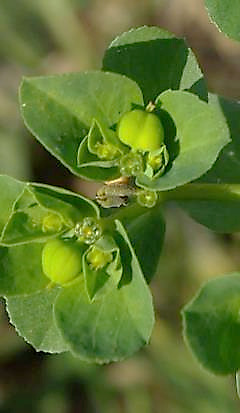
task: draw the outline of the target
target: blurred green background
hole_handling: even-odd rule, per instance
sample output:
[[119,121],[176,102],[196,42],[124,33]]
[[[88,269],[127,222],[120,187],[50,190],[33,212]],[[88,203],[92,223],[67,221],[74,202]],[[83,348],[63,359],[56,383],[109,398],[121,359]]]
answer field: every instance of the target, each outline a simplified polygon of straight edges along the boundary
[[[240,268],[240,235],[216,235],[191,220],[173,206],[166,210],[167,222],[166,240],[157,275],[151,285],[155,303],[157,321],[150,345],[130,359],[123,362],[102,366],[88,365],[68,355],[48,355],[37,353],[18,336],[8,322],[3,303],[0,308],[0,413],[154,413],[235,413],[240,411],[240,403],[237,399],[233,377],[222,378],[210,375],[198,365],[184,344],[181,335],[180,310],[205,280]],[[17,89],[23,75],[40,75],[100,68],[103,51],[116,35],[130,28],[145,24],[163,27],[186,39],[196,54],[206,76],[210,90],[231,98],[240,98],[240,45],[224,37],[208,19],[202,0],[0,0],[0,173],[6,173],[17,178],[64,186],[91,196],[95,190],[94,184],[85,183],[74,177],[44,150],[27,132],[20,118],[17,101]]]

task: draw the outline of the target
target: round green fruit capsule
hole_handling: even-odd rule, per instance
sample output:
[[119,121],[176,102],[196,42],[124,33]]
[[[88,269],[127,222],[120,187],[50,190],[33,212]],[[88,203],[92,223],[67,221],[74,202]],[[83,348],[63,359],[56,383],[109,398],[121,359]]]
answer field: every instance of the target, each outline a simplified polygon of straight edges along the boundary
[[132,148],[136,150],[147,151],[154,151],[160,148],[163,143],[164,139],[164,130],[161,122],[157,115],[153,113],[139,109],[135,109],[131,111],[126,113],[125,113],[119,122],[118,127],[118,135],[120,140],[124,143],[128,145]]
[[72,280],[77,277],[80,273],[82,269],[82,254],[83,252],[80,246],[75,242],[67,240],[55,239],[47,241],[44,247],[42,253],[42,266],[44,274],[52,281],[58,284],[62,285]]

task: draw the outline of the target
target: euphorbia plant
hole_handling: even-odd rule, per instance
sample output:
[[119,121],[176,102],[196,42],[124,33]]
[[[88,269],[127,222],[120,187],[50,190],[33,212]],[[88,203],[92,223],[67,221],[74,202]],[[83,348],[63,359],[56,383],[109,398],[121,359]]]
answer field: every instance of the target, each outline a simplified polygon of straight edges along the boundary
[[[183,41],[156,27],[142,27],[123,34],[113,41],[105,53],[102,70],[43,77],[24,78],[20,88],[20,107],[25,124],[35,137],[76,176],[102,182],[102,186],[97,193],[96,202],[66,190],[45,185],[19,182],[3,175],[0,180],[2,213],[0,220],[1,228],[0,292],[6,299],[10,320],[20,334],[38,350],[53,352],[69,351],[85,360],[102,363],[127,357],[149,341],[154,319],[151,295],[148,285],[156,270],[163,240],[165,226],[161,211],[163,203],[174,200],[195,219],[213,230],[225,232],[237,231],[240,227],[239,209],[240,197],[238,162],[239,117],[240,111],[239,104],[208,94],[203,75],[192,52]],[[227,374],[240,369],[239,353],[228,349],[239,344],[240,274],[234,274],[209,283],[197,299],[186,307],[183,314],[186,335],[190,344],[200,361],[214,372]]]

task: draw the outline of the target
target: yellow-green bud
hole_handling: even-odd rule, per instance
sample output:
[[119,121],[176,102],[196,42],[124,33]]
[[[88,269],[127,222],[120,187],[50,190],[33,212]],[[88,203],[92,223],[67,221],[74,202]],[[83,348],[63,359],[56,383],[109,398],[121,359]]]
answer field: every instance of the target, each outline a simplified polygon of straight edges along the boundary
[[135,109],[131,111],[124,114],[120,120],[118,126],[118,135],[120,140],[124,143],[128,145],[132,148],[136,150],[147,151],[153,151],[159,149],[163,143],[164,139],[164,130],[161,122],[157,115],[153,113],[139,109]]
[[63,224],[61,217],[56,213],[49,213],[43,218],[42,225],[42,231],[45,232],[58,232],[62,230]]
[[111,252],[107,252],[100,249],[95,246],[93,246],[87,255],[87,260],[92,270],[98,270],[104,268],[107,264],[111,262],[113,257]]
[[109,143],[97,143],[96,146],[96,154],[100,159],[105,160],[113,160],[117,158],[120,154],[119,149],[113,145]]
[[72,280],[78,276],[81,272],[82,268],[82,254],[83,252],[80,246],[75,242],[69,240],[53,239],[48,241],[43,248],[42,255],[42,266],[44,274],[52,281],[58,284],[62,285]]

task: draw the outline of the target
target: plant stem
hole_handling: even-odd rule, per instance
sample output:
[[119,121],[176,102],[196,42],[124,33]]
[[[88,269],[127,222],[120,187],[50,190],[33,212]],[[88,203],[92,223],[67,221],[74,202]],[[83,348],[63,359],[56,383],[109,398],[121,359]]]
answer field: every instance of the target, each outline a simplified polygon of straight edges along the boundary
[[126,221],[132,222],[130,221],[135,218],[151,210],[149,208],[145,208],[141,206],[137,203],[136,202],[132,202],[129,206],[125,207],[115,208],[109,216],[101,218],[101,226],[109,230],[111,224],[115,229],[115,225],[114,221],[117,219],[121,221],[123,223]]
[[192,200],[201,200],[205,201],[209,200],[214,201],[240,201],[240,184],[222,184],[200,183],[198,184],[188,184],[172,190],[160,192],[159,199],[160,197],[160,202],[163,202],[179,200],[183,201]]

